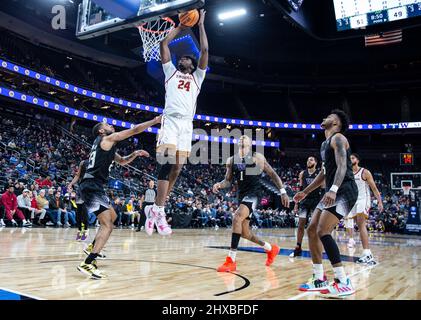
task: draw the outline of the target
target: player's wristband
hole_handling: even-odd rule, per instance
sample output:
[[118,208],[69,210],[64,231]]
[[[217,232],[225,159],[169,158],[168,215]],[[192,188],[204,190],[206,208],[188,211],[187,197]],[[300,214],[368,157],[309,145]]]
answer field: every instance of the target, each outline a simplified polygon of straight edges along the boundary
[[336,193],[337,193],[337,192],[339,188],[337,185],[332,185],[329,191]]
[[280,191],[281,195],[287,194],[286,190],[284,189],[286,188],[281,188]]

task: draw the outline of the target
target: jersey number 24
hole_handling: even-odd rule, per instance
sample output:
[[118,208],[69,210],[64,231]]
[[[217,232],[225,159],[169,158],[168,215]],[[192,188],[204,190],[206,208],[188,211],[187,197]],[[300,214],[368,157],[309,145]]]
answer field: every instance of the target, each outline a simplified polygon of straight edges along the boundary
[[190,88],[191,82],[189,81],[180,80],[179,82],[178,89],[185,90],[188,92],[190,91]]

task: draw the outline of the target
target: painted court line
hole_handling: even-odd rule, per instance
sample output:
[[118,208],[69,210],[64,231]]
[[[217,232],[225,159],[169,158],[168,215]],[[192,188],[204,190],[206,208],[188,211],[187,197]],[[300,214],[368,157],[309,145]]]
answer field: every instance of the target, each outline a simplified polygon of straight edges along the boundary
[[6,288],[0,287],[0,290],[7,291],[5,292],[10,292],[18,295],[30,298],[37,300],[45,300],[45,299],[28,294],[19,292],[20,291],[13,290]]
[[[304,292],[294,296],[287,299],[290,300],[297,300],[306,296],[313,295],[319,295],[319,292]],[[348,276],[351,278],[365,271],[376,267],[374,266],[368,266]]]

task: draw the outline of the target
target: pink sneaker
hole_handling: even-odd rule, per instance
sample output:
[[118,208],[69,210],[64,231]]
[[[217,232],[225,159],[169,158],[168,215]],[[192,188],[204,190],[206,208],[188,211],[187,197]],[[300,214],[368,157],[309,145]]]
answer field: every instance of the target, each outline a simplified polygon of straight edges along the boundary
[[165,235],[163,236],[169,235],[172,233],[172,229],[171,228],[168,224],[166,220],[166,217],[165,212],[159,212],[158,214],[157,212],[157,217],[155,221],[157,228],[158,231],[160,235]]
[[153,234],[154,230],[154,226],[156,218],[158,214],[158,213],[153,210],[153,205],[148,205],[150,206],[146,206],[144,210],[145,212],[146,219],[145,226],[145,232],[150,236]]

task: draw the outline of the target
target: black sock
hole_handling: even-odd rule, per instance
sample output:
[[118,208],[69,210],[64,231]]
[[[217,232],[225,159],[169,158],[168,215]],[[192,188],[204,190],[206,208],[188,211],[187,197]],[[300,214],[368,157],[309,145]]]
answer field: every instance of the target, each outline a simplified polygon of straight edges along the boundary
[[335,265],[341,262],[340,253],[339,249],[335,241],[330,234],[320,237],[320,238],[326,253],[332,265]]
[[236,250],[238,247],[239,242],[241,237],[241,234],[236,233],[232,233],[231,249],[232,249]]
[[96,245],[95,244],[95,238],[92,243],[92,246]]
[[301,243],[297,242],[297,247],[301,249]]
[[88,257],[86,258],[85,263],[87,264],[91,264],[93,260],[94,261],[97,258],[98,254],[94,253],[90,253]]

